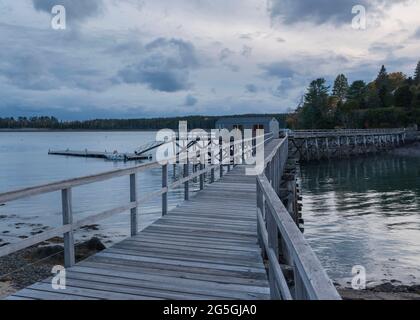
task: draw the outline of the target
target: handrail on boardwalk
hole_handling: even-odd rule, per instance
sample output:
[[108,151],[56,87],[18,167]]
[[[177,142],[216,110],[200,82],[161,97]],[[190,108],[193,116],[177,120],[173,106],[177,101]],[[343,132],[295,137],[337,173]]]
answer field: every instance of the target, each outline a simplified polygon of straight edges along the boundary
[[[266,160],[264,173],[257,177],[257,200],[258,234],[260,244],[268,260],[270,291],[273,299],[292,300],[341,300],[340,296],[312,249],[279,197],[280,191],[280,184],[288,159],[288,136],[277,144]],[[293,273],[292,281],[286,279],[285,270]],[[283,261],[279,260],[281,256]]]
[[[151,162],[127,168],[61,181],[31,187],[0,194],[0,204],[53,192],[61,192],[63,225],[8,245],[0,247],[0,257],[10,254],[43,242],[55,237],[64,236],[64,258],[66,268],[75,265],[75,254],[74,231],[84,226],[89,225],[130,210],[130,227],[132,237],[138,233],[138,209],[141,204],[152,198],[162,196],[162,215],[166,215],[168,211],[168,192],[180,186],[184,185],[184,199],[189,200],[189,185],[191,181],[199,178],[200,190],[204,189],[206,180],[212,184],[215,180],[215,172],[219,171],[220,177],[223,177],[225,169],[229,171],[234,164],[252,156],[257,146],[272,140],[272,134],[247,139],[228,141],[219,140],[213,141],[211,146],[203,144],[208,157],[208,162],[198,164],[186,162],[183,166],[183,177],[172,183],[168,184],[168,164],[163,165],[158,162]],[[73,210],[72,189],[83,185],[87,185],[125,176],[129,178],[129,194],[127,198],[127,203],[118,207],[98,213],[81,220],[73,221]],[[137,194],[137,173],[156,168],[162,168],[162,187],[155,191],[143,194],[139,198]],[[193,154],[199,146],[195,146],[190,150],[186,149],[186,154]],[[197,168],[196,172],[190,173],[191,164]],[[167,160],[177,163],[179,156]]]

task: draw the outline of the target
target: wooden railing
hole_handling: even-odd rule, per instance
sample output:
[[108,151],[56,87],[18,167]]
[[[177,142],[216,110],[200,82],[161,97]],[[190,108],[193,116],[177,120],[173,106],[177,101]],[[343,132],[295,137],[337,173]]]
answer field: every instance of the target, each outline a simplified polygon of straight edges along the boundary
[[295,130],[290,132],[291,137],[297,138],[312,137],[340,136],[356,136],[367,135],[365,136],[372,135],[387,135],[404,134],[408,131],[403,128],[394,128],[392,129],[343,129],[321,130]]
[[[268,261],[269,280],[272,299],[293,300],[337,300],[341,299],[335,288],[318,259],[282,202],[279,197],[280,191],[280,184],[288,158],[288,136],[278,143],[273,151],[266,159],[266,166],[265,173],[257,177],[257,202],[258,232],[259,242]],[[293,282],[290,281],[290,272],[293,276]],[[284,275],[289,272],[288,278]]]
[[[199,178],[201,190],[205,185],[205,176],[210,173],[209,183],[213,183],[215,179],[215,171],[219,169],[222,178],[225,166],[229,172],[237,159],[245,159],[253,155],[256,145],[256,138],[251,138],[238,141],[225,142],[219,139],[219,152],[214,154],[214,145],[208,146],[209,155],[218,157],[217,161],[210,158],[207,165],[203,163],[199,164],[200,169],[190,175],[190,165],[187,161],[183,166],[183,178],[169,184],[168,179],[168,164],[162,165],[157,162],[151,162],[128,168],[111,171],[73,179],[56,182],[0,194],[0,203],[4,203],[54,192],[61,192],[62,208],[62,226],[57,227],[26,239],[0,248],[0,257],[10,254],[43,242],[55,237],[64,237],[64,254],[65,266],[69,267],[75,265],[75,250],[74,231],[83,227],[125,212],[130,211],[130,227],[132,237],[138,233],[138,209],[142,203],[152,198],[162,196],[162,215],[166,215],[168,211],[168,192],[180,186],[184,185],[184,200],[189,199],[191,181]],[[77,187],[125,176],[129,178],[129,195],[126,204],[88,217],[74,222],[72,206],[72,190]],[[137,173],[155,168],[162,168],[162,187],[154,192],[150,192],[138,197],[137,190]],[[267,134],[262,138],[265,142],[272,138],[272,134]],[[197,150],[183,150],[192,154]],[[168,160],[179,160],[179,156],[174,159]]]

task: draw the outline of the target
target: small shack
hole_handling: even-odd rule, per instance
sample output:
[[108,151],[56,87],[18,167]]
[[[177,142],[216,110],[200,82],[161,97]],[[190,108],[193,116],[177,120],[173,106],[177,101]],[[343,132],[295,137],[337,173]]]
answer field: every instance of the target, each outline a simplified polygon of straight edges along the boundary
[[258,130],[263,130],[267,133],[272,132],[275,138],[279,138],[280,125],[278,120],[274,118],[270,117],[226,117],[224,118],[220,118],[216,123],[216,129],[226,129],[230,131],[236,129],[243,131],[247,129],[252,129],[254,133]]

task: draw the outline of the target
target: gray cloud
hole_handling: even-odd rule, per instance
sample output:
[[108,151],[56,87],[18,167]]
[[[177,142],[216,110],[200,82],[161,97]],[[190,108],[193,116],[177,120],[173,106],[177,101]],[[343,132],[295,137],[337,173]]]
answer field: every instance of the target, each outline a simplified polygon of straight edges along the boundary
[[104,5],[103,0],[59,0],[61,1],[53,0],[32,0],[34,8],[38,11],[42,11],[47,13],[51,13],[52,8],[56,5],[63,5],[66,9],[66,18],[67,22],[71,24],[72,21],[76,22],[83,21],[90,17],[95,16],[101,13],[104,9]]
[[48,50],[34,50],[32,51],[15,51],[12,56],[8,53],[0,53],[0,59],[6,62],[0,64],[0,74],[12,85],[21,89],[27,90],[42,91],[56,90],[62,88],[74,88],[92,91],[103,91],[111,85],[111,81],[101,72],[89,65],[88,59],[82,62],[76,57],[65,54],[57,54],[56,52]]
[[242,55],[243,56],[247,58],[251,57],[253,49],[251,48],[253,47],[248,46],[245,45],[245,47],[244,45],[241,53]]
[[257,93],[258,91],[258,87],[254,84],[248,84],[247,86],[246,84],[245,90],[246,88],[246,92],[251,93]]
[[191,95],[187,95],[186,99],[185,100],[185,104],[183,105],[188,106],[194,106],[198,103],[198,99],[195,97]]
[[385,43],[383,42],[375,42],[369,47],[369,51],[373,53],[379,53],[388,54],[388,55],[393,53],[398,50],[404,49],[404,46],[402,45]]
[[223,48],[225,49],[222,49],[219,55],[219,60],[222,61],[229,59],[230,57],[234,55],[234,52],[228,48]]
[[353,6],[358,5],[363,5],[369,13],[380,15],[384,13],[384,10],[397,3],[407,2],[409,0],[341,0],[332,2],[331,0],[269,0],[269,12],[272,18],[279,19],[284,23],[289,24],[295,24],[301,22],[311,22],[317,24],[332,23],[338,25],[347,24],[351,23],[353,17],[352,10]]
[[419,39],[420,39],[420,28],[419,26],[413,35],[414,38]]
[[189,42],[177,39],[171,39],[159,38],[145,46],[144,56],[140,58],[140,62],[126,67],[118,73],[118,77],[122,82],[132,84],[138,83],[147,85],[150,89],[165,92],[175,92],[189,89],[192,85],[189,81],[189,76],[190,70],[195,68],[199,65],[198,60],[194,46]]
[[296,72],[291,68],[291,66],[290,62],[286,61],[282,62],[275,62],[273,63],[260,65],[260,69],[264,70],[264,75],[269,77],[280,78],[278,79],[290,78],[294,76]]

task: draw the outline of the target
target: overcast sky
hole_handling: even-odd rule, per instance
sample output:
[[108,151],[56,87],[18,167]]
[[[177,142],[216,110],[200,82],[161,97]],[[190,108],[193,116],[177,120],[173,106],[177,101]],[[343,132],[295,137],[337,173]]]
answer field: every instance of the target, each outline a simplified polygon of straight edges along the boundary
[[[411,75],[420,56],[420,0],[136,0],[0,0],[0,116],[54,115],[63,119],[82,119],[100,117],[142,117],[205,114],[213,115],[263,112],[277,113],[296,108],[310,80],[323,76],[331,83],[337,74],[343,72],[352,80],[360,79],[370,81],[376,76],[381,64],[385,64],[389,71],[402,71]],[[66,30],[54,30],[51,26],[51,8],[57,4],[65,5],[68,24]],[[352,29],[352,7],[356,5],[364,5],[367,11],[367,28],[363,30]]]

